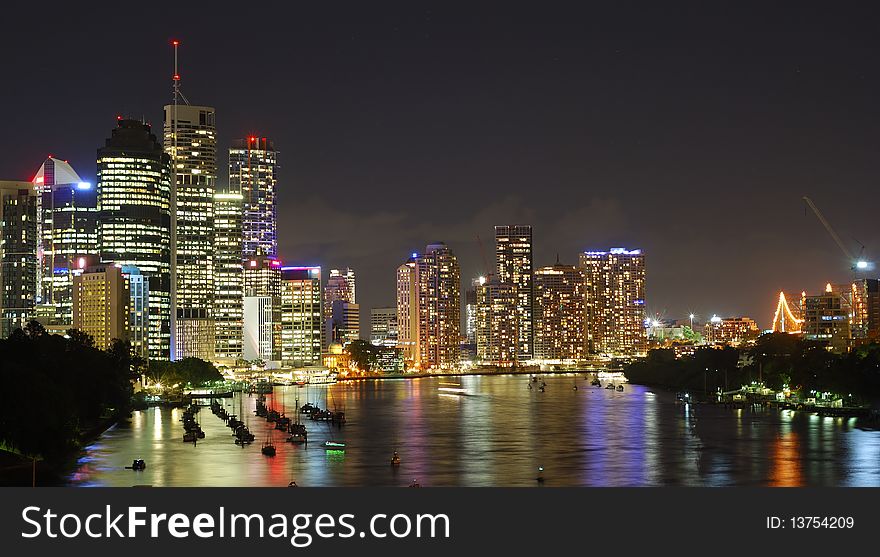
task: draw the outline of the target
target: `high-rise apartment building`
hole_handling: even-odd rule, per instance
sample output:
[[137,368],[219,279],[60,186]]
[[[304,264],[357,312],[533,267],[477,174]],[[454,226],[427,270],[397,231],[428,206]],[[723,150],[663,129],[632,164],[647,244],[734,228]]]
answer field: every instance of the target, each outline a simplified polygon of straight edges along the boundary
[[144,359],[148,359],[149,311],[149,291],[148,280],[140,272],[138,268],[131,266],[121,266],[122,273],[127,276],[129,291],[129,332],[128,339],[131,344],[132,353]]
[[108,348],[114,339],[128,341],[130,332],[130,296],[128,275],[123,272],[121,266],[113,264],[104,264],[87,268],[84,272],[73,278],[72,322],[73,327],[91,336],[94,340],[95,346],[102,349]]
[[456,257],[444,243],[428,245],[424,254],[414,253],[410,260],[397,269],[397,305],[399,345],[403,350],[408,369],[454,368],[460,364],[460,270]]
[[586,303],[586,333],[589,352],[607,356],[632,356],[645,354],[647,349],[647,337],[644,321],[645,289],[645,257],[641,250],[627,250],[623,248],[614,248],[607,251],[590,251],[580,254],[580,268],[584,272]]
[[322,286],[321,267],[281,267],[281,359],[283,365],[297,367],[316,366],[322,363],[322,331],[324,323],[322,309]]
[[104,147],[97,151],[98,248],[101,262],[137,267],[147,280],[149,292],[148,327],[149,358],[168,360],[171,356],[171,161],[148,125],[136,120],[120,119]]
[[534,323],[535,358],[547,362],[573,363],[586,358],[585,321],[585,302],[583,273],[575,266],[562,264],[537,268],[534,275],[535,304]]
[[760,334],[760,330],[756,321],[748,317],[734,317],[722,318],[714,315],[705,325],[705,339],[708,344],[716,344],[738,346],[756,340]]
[[466,343],[470,345],[476,345],[477,313],[477,288],[486,282],[486,277],[480,277],[472,279],[470,288],[465,291],[465,331]]
[[229,183],[230,191],[242,193],[243,199],[243,253],[245,258],[257,256],[277,257],[277,194],[278,154],[275,150],[274,143],[266,138],[250,137],[235,142],[233,147],[229,149]]
[[532,359],[534,355],[534,341],[533,324],[534,304],[533,269],[532,227],[528,225],[495,226],[496,252],[496,273],[499,284],[512,284],[516,289],[518,300],[515,316],[518,321],[518,360],[522,362]]
[[803,298],[803,320],[801,332],[806,340],[814,341],[824,345],[830,350],[840,353],[847,351],[852,346],[852,336],[851,321],[852,307],[851,290],[849,285],[844,286],[827,284],[823,294],[815,295],[810,295]]
[[23,327],[27,322],[35,317],[35,301],[37,297],[38,273],[37,248],[38,242],[38,194],[32,182],[0,181],[0,338],[7,338],[16,328]]
[[379,346],[396,347],[398,342],[397,307],[381,307],[370,309],[370,340],[372,344]]
[[214,201],[215,236],[214,273],[214,286],[215,290],[213,315],[215,326],[215,360],[233,363],[242,357],[243,321],[243,300],[244,296],[243,275],[242,228],[243,216],[243,198],[240,192],[228,192],[215,193]]
[[484,365],[511,367],[517,365],[519,353],[519,336],[518,326],[519,320],[514,318],[520,299],[517,294],[517,289],[513,284],[499,282],[496,276],[476,287],[477,303],[477,319],[476,332],[477,360]]
[[72,322],[72,299],[73,277],[97,262],[97,200],[96,189],[92,184],[83,181],[67,162],[49,156],[40,167],[32,180],[38,193],[38,279],[39,283],[37,303],[47,325],[69,326]]
[[325,338],[329,339],[330,344],[339,344],[346,345],[359,339],[360,335],[359,327],[360,321],[360,305],[343,300],[333,300],[331,307],[331,317],[326,323]]
[[852,313],[851,326],[854,346],[874,342],[880,341],[880,279],[857,279],[851,285]]
[[193,357],[209,360],[214,358],[215,340],[213,309],[215,290],[215,226],[214,199],[217,175],[215,111],[213,107],[175,104],[164,106],[164,150],[171,158],[174,178],[172,195],[173,241],[173,272],[176,285],[173,298],[176,313],[174,359]]

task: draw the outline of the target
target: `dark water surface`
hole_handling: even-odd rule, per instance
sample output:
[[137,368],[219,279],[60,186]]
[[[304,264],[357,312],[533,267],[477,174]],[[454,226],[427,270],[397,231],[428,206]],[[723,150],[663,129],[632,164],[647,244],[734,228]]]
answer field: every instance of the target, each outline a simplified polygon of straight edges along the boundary
[[[422,486],[534,486],[537,468],[544,467],[545,486],[880,486],[880,432],[857,429],[856,419],[822,418],[804,412],[732,410],[709,405],[687,406],[675,403],[673,394],[627,383],[624,393],[589,386],[583,375],[548,376],[546,392],[529,389],[526,375],[345,382],[330,386],[276,387],[266,402],[294,417],[296,400],[344,410],[349,422],[340,429],[306,419],[310,441],[307,448],[283,442],[286,436],[253,413],[257,395],[222,399],[230,411],[238,413],[241,406],[257,441],[244,449],[234,444],[230,429],[206,407],[198,417],[207,436],[195,446],[182,442],[181,410],[152,408],[134,413],[129,423],[118,424],[87,449],[68,483],[80,486],[285,486],[293,479],[301,486],[408,486],[415,478]],[[278,455],[272,458],[261,455],[260,443],[273,435]],[[346,442],[346,451],[326,451],[322,444],[329,439]],[[145,459],[148,468],[140,473],[124,469],[135,458]],[[399,470],[389,466],[394,449],[402,456]]]

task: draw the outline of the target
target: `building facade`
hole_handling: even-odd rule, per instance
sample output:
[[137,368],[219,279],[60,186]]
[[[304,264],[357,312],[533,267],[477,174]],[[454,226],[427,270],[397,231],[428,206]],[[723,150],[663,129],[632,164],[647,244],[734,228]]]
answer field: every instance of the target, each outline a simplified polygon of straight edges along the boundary
[[84,272],[74,277],[73,292],[73,327],[91,336],[97,348],[108,349],[114,339],[128,341],[130,328],[130,299],[128,275],[123,273],[121,266],[113,264],[105,264],[87,268]]
[[477,287],[477,326],[476,331],[477,361],[484,365],[507,367],[516,366],[519,359],[520,337],[518,329],[519,320],[514,318],[520,302],[516,286],[508,283],[501,283],[495,276]]
[[461,313],[460,271],[457,259],[450,249],[442,243],[428,245],[424,254],[414,253],[408,262],[398,268],[397,277],[397,308],[399,345],[403,350],[407,369],[449,369],[458,367],[461,359],[460,349]]
[[371,308],[370,313],[370,342],[377,346],[381,346],[396,347],[398,342],[397,307],[381,307],[379,308]]
[[608,251],[589,251],[581,254],[579,267],[584,272],[586,304],[586,338],[590,352],[604,356],[630,356],[645,355],[647,347],[647,336],[644,324],[645,288],[645,257],[641,250],[628,250],[621,248],[614,248]]
[[101,262],[137,267],[147,280],[149,291],[149,358],[168,360],[171,356],[171,230],[172,224],[171,201],[171,162],[148,125],[136,120],[119,119],[110,137],[97,153],[98,248]]
[[852,316],[851,331],[854,346],[880,341],[880,279],[858,279],[851,284],[851,298]]
[[35,303],[38,293],[38,265],[37,256],[38,234],[38,193],[32,182],[0,181],[0,338],[6,338],[17,328],[23,327],[27,322],[35,317]]
[[325,349],[331,343],[335,342],[333,335],[327,332],[333,330],[332,315],[334,302],[339,301],[345,302],[351,304],[356,304],[356,281],[355,272],[349,268],[342,269],[331,269],[328,275],[327,282],[324,289],[324,295],[323,306],[325,325],[324,343]]
[[344,300],[334,300],[331,305],[331,317],[326,323],[325,338],[329,340],[331,344],[340,344],[344,346],[359,339],[360,337],[360,308],[359,304],[348,302]]
[[806,296],[803,300],[803,313],[802,334],[806,340],[814,341],[826,346],[829,350],[840,353],[847,351],[851,346],[852,333],[851,324],[851,317],[852,307],[849,284],[844,287],[828,284],[823,294]]
[[721,318],[717,316],[713,316],[705,326],[705,339],[708,344],[719,344],[737,346],[756,340],[760,334],[760,329],[756,321],[748,317],[737,317]]
[[215,360],[231,364],[242,358],[243,320],[243,301],[244,295],[243,272],[242,231],[243,215],[243,198],[240,192],[227,192],[215,193],[214,200],[215,244],[214,265],[214,309],[213,314],[215,329]]
[[243,254],[245,258],[258,256],[277,257],[277,192],[278,154],[275,150],[273,142],[267,138],[249,137],[235,142],[233,147],[229,149],[229,186],[231,191],[240,192],[243,197]]
[[164,110],[164,147],[172,162],[173,177],[172,202],[172,272],[175,283],[172,298],[176,318],[174,326],[175,360],[193,356],[210,361],[214,357],[215,337],[213,316],[215,253],[215,228],[214,199],[217,175],[215,110],[211,106],[181,105],[165,105]]
[[535,271],[534,280],[535,302],[534,324],[535,358],[547,362],[572,363],[586,358],[586,346],[585,297],[583,272],[575,266],[558,264],[540,268]]
[[45,326],[69,326],[72,322],[72,300],[73,278],[88,266],[97,263],[97,198],[95,186],[83,181],[67,162],[49,156],[32,179],[39,195],[38,218],[38,279],[39,283],[37,303]]
[[518,360],[523,362],[532,359],[534,355],[534,341],[533,322],[534,308],[532,227],[528,225],[495,226],[496,254],[496,275],[500,283],[511,284],[516,287],[518,300],[516,313],[518,336]]
[[281,359],[283,365],[295,367],[320,366],[322,361],[322,331],[323,327],[322,298],[322,280],[320,267],[282,267],[281,288]]

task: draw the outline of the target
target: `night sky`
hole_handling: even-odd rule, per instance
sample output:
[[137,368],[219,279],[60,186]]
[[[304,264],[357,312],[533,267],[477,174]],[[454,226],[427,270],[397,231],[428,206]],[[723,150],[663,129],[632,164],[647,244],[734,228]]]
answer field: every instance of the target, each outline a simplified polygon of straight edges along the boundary
[[217,107],[221,182],[225,182],[226,150],[233,139],[251,134],[273,138],[280,153],[279,253],[286,263],[353,267],[358,274],[358,297],[365,317],[373,306],[394,304],[395,268],[427,243],[445,240],[460,258],[463,285],[484,271],[477,236],[482,239],[490,267],[494,262],[494,224],[533,224],[536,264],[575,263],[580,250],[619,246],[646,250],[648,310],[667,318],[749,315],[768,328],[778,290],[819,292],[826,282],[850,279],[849,263],[800,198],[809,194],[852,250],[880,259],[877,192],[880,163],[880,16],[856,4],[822,3],[822,9],[799,2],[770,8],[764,4],[616,2],[614,7],[551,7],[535,1],[530,9],[409,2],[405,4],[314,2],[243,2],[232,11],[218,3],[166,11],[166,3],[116,3],[88,8],[47,5],[2,8],[0,105],[3,109],[0,179],[29,179],[48,153],[69,161],[85,180],[95,180],[95,154],[121,114],[146,118],[161,136],[161,107],[171,99],[171,38],[181,39],[182,90],[192,103]]

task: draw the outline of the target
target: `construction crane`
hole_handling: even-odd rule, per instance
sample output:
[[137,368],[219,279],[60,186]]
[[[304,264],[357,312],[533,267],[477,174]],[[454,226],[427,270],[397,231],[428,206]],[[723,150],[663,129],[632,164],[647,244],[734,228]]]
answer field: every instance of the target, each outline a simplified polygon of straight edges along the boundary
[[813,212],[852,265],[851,270],[855,271],[860,270],[867,270],[870,266],[869,262],[861,258],[864,252],[865,246],[858,242],[861,246],[861,250],[858,259],[852,253],[845,245],[839,236],[812,200],[808,197],[804,195],[803,199]]

